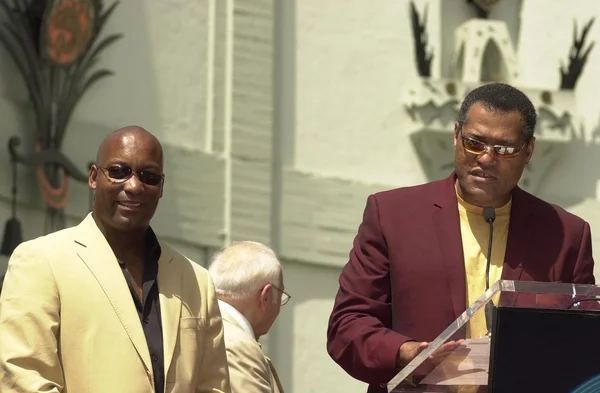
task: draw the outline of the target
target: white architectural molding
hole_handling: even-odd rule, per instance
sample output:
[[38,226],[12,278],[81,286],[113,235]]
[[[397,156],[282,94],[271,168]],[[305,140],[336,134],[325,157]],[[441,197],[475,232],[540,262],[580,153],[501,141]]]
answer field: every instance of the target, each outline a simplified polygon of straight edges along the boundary
[[458,27],[455,33],[455,39],[453,65],[456,80],[468,83],[477,83],[481,81],[504,81],[510,84],[516,84],[519,76],[519,66],[516,53],[506,23],[501,21],[478,19],[471,19]]

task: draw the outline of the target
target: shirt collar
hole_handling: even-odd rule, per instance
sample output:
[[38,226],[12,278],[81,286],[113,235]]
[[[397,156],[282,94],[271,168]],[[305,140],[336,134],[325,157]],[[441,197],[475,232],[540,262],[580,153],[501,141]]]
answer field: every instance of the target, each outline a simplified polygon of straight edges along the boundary
[[[473,205],[467,202],[459,195],[458,190],[458,186],[455,182],[455,190],[459,206],[463,207],[467,212],[478,214],[483,214],[483,207]],[[512,203],[512,193],[511,197],[508,202],[504,205],[495,209],[496,216],[510,216],[511,209]]]
[[[151,227],[149,226],[146,234],[145,251],[144,266],[153,266],[158,267],[158,262],[160,258],[162,251],[159,241],[155,233]],[[119,264],[123,267],[125,262],[118,260]]]
[[219,299],[218,302],[220,309],[225,311],[234,318],[237,323],[241,326],[243,330],[247,333],[253,338],[255,339],[255,335],[252,327],[249,322],[244,316],[243,314],[239,312],[236,308],[229,304]]
[[146,245],[147,249],[146,249],[148,257],[153,259],[157,261],[159,260],[162,252],[159,241],[155,233],[151,227],[148,227],[146,238]]

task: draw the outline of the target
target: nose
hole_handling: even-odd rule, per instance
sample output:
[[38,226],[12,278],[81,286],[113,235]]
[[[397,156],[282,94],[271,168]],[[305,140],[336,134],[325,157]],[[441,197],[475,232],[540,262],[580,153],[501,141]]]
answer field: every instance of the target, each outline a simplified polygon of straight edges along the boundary
[[129,179],[125,182],[124,186],[124,190],[127,192],[134,194],[140,193],[143,189],[143,184],[138,178],[136,173],[133,173]]
[[492,147],[488,146],[486,146],[484,152],[483,152],[477,156],[477,162],[481,165],[493,165],[496,161],[497,157],[495,152]]

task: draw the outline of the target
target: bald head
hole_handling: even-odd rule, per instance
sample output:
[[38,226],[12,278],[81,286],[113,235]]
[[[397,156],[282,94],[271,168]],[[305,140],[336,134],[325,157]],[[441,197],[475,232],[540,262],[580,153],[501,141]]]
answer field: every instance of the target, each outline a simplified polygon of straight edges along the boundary
[[161,168],[163,163],[163,155],[162,146],[158,139],[151,133],[145,129],[139,126],[132,125],[132,126],[123,127],[112,132],[103,139],[97,151],[96,162],[100,164],[105,163],[117,150],[121,149],[123,145],[131,144],[144,145],[146,149],[148,149],[152,151],[160,161]]
[[156,210],[159,200],[162,196],[164,182],[162,146],[156,137],[146,130],[138,126],[128,126],[117,130],[106,136],[99,146],[95,164],[90,168],[89,183],[90,188],[95,191],[93,206],[93,212],[97,223],[105,234],[111,231],[121,232],[129,232],[136,231],[144,234]]
[[282,286],[282,269],[280,263],[272,249],[261,243],[249,241],[233,242],[219,251],[212,258],[209,269],[215,285],[217,294],[233,298],[242,298],[251,296],[267,284]]
[[281,265],[272,249],[261,243],[249,241],[233,243],[217,252],[212,259],[208,270],[213,280],[218,299],[227,303],[239,311],[248,320],[257,339],[268,332],[279,314],[281,305],[286,303],[290,296],[285,291]]

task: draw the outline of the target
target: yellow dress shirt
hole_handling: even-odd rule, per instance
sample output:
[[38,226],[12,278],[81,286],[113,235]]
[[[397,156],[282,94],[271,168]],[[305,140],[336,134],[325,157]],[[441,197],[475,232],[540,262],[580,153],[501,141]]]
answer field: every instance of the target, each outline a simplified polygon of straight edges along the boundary
[[[489,223],[483,219],[483,208],[467,203],[457,194],[461,234],[466,276],[466,298],[468,307],[486,291],[486,269],[489,238]],[[490,287],[501,277],[506,248],[512,199],[505,205],[496,209],[496,216],[494,224],[493,240],[489,282]],[[487,333],[484,309],[482,308],[470,320],[467,325],[467,338],[480,338]]]

